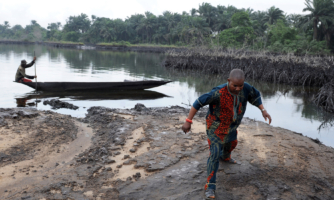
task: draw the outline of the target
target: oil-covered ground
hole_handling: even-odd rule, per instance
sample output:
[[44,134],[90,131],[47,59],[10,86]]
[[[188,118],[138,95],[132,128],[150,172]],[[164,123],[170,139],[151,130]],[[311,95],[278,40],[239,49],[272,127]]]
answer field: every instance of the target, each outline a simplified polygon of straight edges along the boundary
[[[0,109],[0,199],[137,199],[204,199],[204,185],[206,181],[206,163],[209,153],[205,130],[205,110],[199,112],[195,118],[191,133],[185,134],[180,130],[189,110],[180,107],[160,108],[148,108],[138,105],[133,109],[112,109],[100,107],[90,107],[85,118],[79,119],[49,111],[40,111],[22,108]],[[217,199],[334,199],[334,149],[320,144],[300,134],[284,129],[275,127],[245,118],[239,129],[238,136],[239,143],[232,155],[241,164],[220,163],[217,184]]]

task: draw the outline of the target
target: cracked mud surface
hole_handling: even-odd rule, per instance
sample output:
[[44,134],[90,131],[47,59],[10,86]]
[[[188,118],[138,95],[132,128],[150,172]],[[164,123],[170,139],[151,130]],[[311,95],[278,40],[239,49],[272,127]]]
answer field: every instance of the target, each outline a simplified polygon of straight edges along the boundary
[[[205,130],[205,110],[199,112],[195,118],[191,133],[185,135],[180,129],[189,110],[180,107],[160,108],[112,109],[100,107],[91,107],[84,119],[78,119],[48,111],[39,111],[32,109],[0,109],[0,199],[204,199],[204,186],[206,179],[206,163],[209,153]],[[326,146],[317,144],[310,139],[294,132],[245,118],[238,131],[238,145],[232,154],[233,158],[239,161],[240,166],[221,162],[217,178],[217,199],[334,199],[334,172],[332,168],[334,161],[334,149]]]

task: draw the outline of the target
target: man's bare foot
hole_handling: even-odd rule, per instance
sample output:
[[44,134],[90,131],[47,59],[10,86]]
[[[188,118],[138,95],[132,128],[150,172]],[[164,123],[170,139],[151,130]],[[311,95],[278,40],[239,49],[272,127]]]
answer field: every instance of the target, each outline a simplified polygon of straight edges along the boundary
[[238,162],[232,158],[228,159],[230,160],[223,160],[223,162],[226,162],[232,164],[238,164]]

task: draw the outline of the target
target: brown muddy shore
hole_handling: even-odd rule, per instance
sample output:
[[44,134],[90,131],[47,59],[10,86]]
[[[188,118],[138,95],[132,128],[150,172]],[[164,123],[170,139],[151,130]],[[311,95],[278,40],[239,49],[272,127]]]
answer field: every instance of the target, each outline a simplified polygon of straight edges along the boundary
[[[191,133],[185,135],[180,129],[189,110],[177,106],[166,108],[147,108],[138,105],[135,109],[112,109],[100,107],[90,107],[85,118],[79,119],[49,111],[42,111],[26,108],[0,109],[0,199],[113,199],[204,199],[204,186],[206,179],[206,163],[209,153],[205,130],[205,110],[200,111],[195,118]],[[241,163],[237,165],[220,163],[217,184],[217,199],[334,199],[334,149],[317,143],[309,138],[288,130],[245,118],[240,126],[238,136],[239,143],[232,156]]]
[[0,44],[15,44],[24,45],[28,44],[31,45],[36,44],[48,46],[59,48],[80,48],[84,45],[82,44],[77,44],[67,43],[53,42],[49,42],[35,41],[37,42],[29,41],[19,41],[3,40],[1,41],[0,39]]

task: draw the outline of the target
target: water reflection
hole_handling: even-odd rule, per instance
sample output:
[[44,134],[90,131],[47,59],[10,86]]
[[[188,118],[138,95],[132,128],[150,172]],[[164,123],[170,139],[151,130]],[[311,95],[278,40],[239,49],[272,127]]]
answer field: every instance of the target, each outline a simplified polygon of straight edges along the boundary
[[16,100],[17,107],[25,107],[29,106],[29,107],[33,106],[37,106],[37,102],[27,102],[31,99],[27,98],[15,98]]
[[[308,119],[312,121],[316,120],[321,122],[321,124],[318,128],[318,130],[331,128],[334,124],[334,115],[330,113],[325,112],[320,108],[316,107],[312,100],[318,89],[317,87],[311,87],[295,86],[255,81],[257,80],[245,80],[249,83],[258,89],[261,93],[262,97],[265,102],[267,100],[272,101],[274,98],[277,103],[281,99],[288,98],[293,100],[295,107],[294,113],[301,113],[302,118]],[[198,95],[199,96],[210,91],[214,87],[227,82],[227,77],[223,77],[218,75],[205,74],[201,73],[195,73],[190,71],[184,70],[181,71],[177,70],[168,70],[169,76],[173,78],[170,78],[182,82],[186,82],[189,86],[194,87]],[[296,126],[298,123],[296,121]]]
[[55,92],[39,91],[38,93],[32,92],[27,93],[22,95],[22,98],[17,98],[15,99],[20,99],[20,104],[22,100],[22,104],[23,103],[23,99],[28,100],[35,99],[58,98],[69,98],[75,100],[119,100],[123,99],[132,100],[151,100],[163,98],[168,96],[159,92],[143,90],[140,90],[136,91],[108,91],[110,92],[102,91],[76,91],[66,92],[68,91],[60,92]]
[[164,58],[163,54],[146,53],[126,52],[103,51],[93,50],[69,49],[60,49],[46,46],[34,45],[0,45],[0,55],[5,57],[9,60],[11,55],[14,54],[14,57],[17,58],[18,65],[22,57],[32,56],[35,50],[38,58],[45,56],[49,58],[50,62],[61,62],[63,59],[67,63],[69,67],[79,73],[86,73],[91,72],[92,74],[117,69],[123,69],[133,75],[140,76],[145,76],[145,78],[150,78],[162,75],[166,71],[162,68],[156,66],[160,65]]

